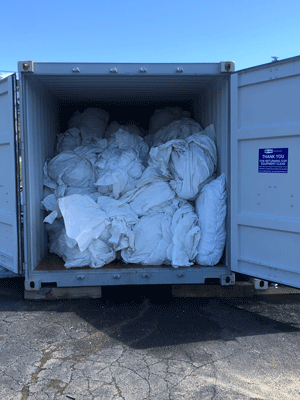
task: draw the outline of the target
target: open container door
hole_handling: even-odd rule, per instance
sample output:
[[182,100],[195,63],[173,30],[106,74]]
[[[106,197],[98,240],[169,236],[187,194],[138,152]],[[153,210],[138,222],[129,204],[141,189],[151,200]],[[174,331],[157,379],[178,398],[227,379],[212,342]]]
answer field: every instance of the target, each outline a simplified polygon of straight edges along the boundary
[[231,270],[262,279],[300,288],[300,186],[299,182],[300,164],[300,56],[240,71],[232,76],[231,85]]
[[17,117],[16,102],[16,77],[14,73],[0,80],[0,265],[16,273],[21,273],[20,252],[20,231],[19,216],[19,202],[18,155]]

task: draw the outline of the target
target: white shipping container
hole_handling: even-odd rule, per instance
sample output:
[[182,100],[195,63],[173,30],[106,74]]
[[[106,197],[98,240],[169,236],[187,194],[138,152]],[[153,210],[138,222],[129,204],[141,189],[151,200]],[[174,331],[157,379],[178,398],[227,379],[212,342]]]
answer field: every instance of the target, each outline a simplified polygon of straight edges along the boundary
[[[217,278],[222,285],[232,285],[235,281],[235,272],[269,281],[300,288],[300,190],[297,177],[300,170],[300,56],[236,72],[233,62],[190,64],[159,64],[47,63],[19,62],[19,81],[14,74],[0,80],[0,265],[12,271],[25,275],[25,290],[34,292],[48,286],[69,288],[114,285],[143,284],[201,284]],[[110,113],[110,121],[126,122],[135,121],[145,130],[155,110],[167,106],[179,106],[191,113],[191,117],[205,127],[214,123],[217,136],[218,166],[217,175],[225,173],[228,200],[226,248],[220,264],[214,267],[193,266],[188,268],[180,268],[114,264],[96,270],[89,268],[67,270],[56,257],[49,256],[44,220],[45,212],[40,208],[43,197],[43,167],[45,160],[54,157],[56,134],[66,131],[68,120],[77,110],[82,111],[88,107],[100,107]],[[16,116],[17,89],[19,92],[21,119],[21,142],[18,144]],[[20,201],[18,165],[20,151],[22,158],[23,206]]]

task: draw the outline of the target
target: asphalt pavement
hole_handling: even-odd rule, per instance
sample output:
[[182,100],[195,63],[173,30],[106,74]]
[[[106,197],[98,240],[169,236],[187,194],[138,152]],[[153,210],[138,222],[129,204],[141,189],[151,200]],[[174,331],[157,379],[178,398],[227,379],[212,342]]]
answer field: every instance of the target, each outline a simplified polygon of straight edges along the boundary
[[138,400],[247,399],[300,399],[300,295],[276,295],[246,299],[186,298],[172,298],[169,286],[122,287],[104,288],[102,298],[95,300],[27,301],[23,300],[23,278],[6,278],[0,280],[0,400],[48,399],[65,400]]

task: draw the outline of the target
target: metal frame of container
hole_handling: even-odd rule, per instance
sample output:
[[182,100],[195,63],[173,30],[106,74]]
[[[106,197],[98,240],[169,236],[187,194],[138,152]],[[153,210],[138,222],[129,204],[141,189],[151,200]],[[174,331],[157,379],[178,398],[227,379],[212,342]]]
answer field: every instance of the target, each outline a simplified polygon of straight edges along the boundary
[[[234,284],[234,275],[226,266],[206,267],[174,268],[165,266],[159,267],[146,266],[137,268],[133,265],[115,269],[102,268],[97,270],[57,270],[39,271],[35,268],[45,254],[47,247],[47,240],[42,222],[44,214],[40,207],[43,192],[42,181],[42,169],[44,161],[54,156],[54,141],[59,129],[57,115],[62,112],[65,104],[74,103],[74,112],[79,98],[88,104],[91,99],[98,104],[100,100],[105,110],[105,103],[120,104],[128,108],[132,102],[136,105],[142,104],[146,107],[150,104],[179,100],[188,100],[193,103],[195,117],[205,125],[213,121],[221,133],[218,140],[219,154],[221,148],[225,148],[229,130],[228,107],[229,91],[229,73],[221,70],[220,64],[109,64],[54,64],[32,63],[27,71],[22,73],[24,67],[22,62],[20,68],[22,115],[22,129],[24,145],[24,188],[24,201],[26,213],[24,217],[25,247],[25,290],[37,290],[51,282],[55,282],[57,287],[102,286],[108,285],[202,283],[208,278],[220,279],[222,285]],[[208,102],[203,99],[210,97],[211,109],[204,112],[203,105],[200,105],[199,90],[202,94],[202,103]],[[227,169],[227,163],[220,155],[219,168],[220,173]],[[219,101],[213,100],[211,96],[219,96]],[[233,69],[233,64],[229,63],[229,69]],[[218,111],[212,104],[218,104]],[[33,231],[32,226],[37,227]]]

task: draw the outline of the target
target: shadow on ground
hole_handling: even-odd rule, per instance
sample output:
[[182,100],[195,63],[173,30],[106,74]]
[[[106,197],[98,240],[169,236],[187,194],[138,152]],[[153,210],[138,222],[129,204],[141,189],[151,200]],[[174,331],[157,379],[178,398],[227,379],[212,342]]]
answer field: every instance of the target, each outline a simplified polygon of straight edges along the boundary
[[[0,311],[21,312],[40,312],[73,313],[98,331],[102,331],[117,341],[136,349],[147,349],[177,345],[195,342],[215,340],[234,340],[239,337],[299,331],[299,325],[293,322],[287,323],[280,318],[281,313],[266,315],[265,311],[270,307],[285,306],[285,314],[287,305],[300,304],[300,295],[290,295],[274,296],[266,298],[260,297],[249,299],[181,298],[172,298],[170,286],[147,286],[107,287],[103,289],[103,298],[94,300],[27,301],[23,300],[23,278],[0,279]],[[249,310],[255,306],[256,311]]]

